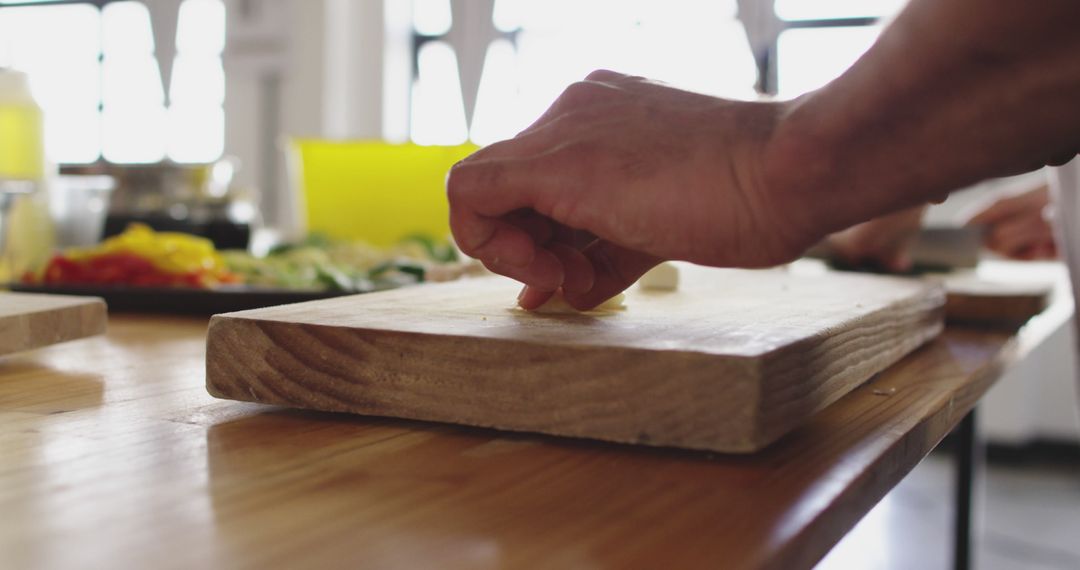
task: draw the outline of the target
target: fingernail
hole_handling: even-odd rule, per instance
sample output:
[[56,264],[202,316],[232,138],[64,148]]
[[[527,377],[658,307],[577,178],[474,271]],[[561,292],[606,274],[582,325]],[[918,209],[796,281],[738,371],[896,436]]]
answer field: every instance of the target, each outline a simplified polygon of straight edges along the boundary
[[526,286],[522,288],[517,297],[517,300],[519,304],[525,296],[527,292],[528,288],[528,286]]

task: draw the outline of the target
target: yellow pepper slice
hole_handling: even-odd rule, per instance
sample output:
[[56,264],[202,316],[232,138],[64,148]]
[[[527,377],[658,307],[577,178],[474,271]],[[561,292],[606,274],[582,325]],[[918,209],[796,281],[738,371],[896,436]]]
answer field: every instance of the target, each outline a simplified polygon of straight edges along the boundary
[[180,274],[202,272],[212,275],[223,275],[227,273],[225,264],[210,239],[174,232],[157,232],[144,224],[135,223],[131,225],[121,234],[108,238],[96,246],[85,248],[75,248],[65,251],[64,256],[74,261],[79,261],[106,254],[125,253],[139,256],[147,260],[163,272]]

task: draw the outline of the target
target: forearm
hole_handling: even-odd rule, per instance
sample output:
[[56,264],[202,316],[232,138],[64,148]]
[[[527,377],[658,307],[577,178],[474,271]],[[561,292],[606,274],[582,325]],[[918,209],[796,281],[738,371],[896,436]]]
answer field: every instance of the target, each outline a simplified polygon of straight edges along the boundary
[[848,72],[829,85],[788,104],[766,153],[763,176],[767,183],[801,207],[802,217],[794,221],[808,235],[836,230],[885,213],[944,197],[948,192],[988,177],[1025,171],[1077,151],[1080,140],[1080,2],[1065,0],[1022,2],[1018,0],[914,0],[874,45]]

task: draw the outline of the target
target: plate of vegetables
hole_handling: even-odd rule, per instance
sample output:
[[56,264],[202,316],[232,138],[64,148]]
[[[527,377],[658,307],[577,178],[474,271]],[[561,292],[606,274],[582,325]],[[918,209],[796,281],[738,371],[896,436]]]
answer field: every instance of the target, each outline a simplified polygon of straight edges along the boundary
[[174,232],[157,232],[145,225],[136,224],[93,247],[68,249],[55,254],[45,265],[8,287],[15,291],[102,296],[113,311],[213,314],[394,288],[430,281],[444,281],[484,272],[475,261],[462,261],[453,245],[423,236],[410,236],[391,248],[378,248],[362,242],[335,241],[315,234],[298,243],[279,245],[263,257],[236,250],[219,251],[205,238]]

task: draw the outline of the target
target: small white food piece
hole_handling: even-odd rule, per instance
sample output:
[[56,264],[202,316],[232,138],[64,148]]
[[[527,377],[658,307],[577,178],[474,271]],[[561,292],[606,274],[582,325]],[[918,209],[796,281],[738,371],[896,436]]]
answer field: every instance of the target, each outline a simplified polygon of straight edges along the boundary
[[673,291],[678,288],[679,278],[679,272],[676,266],[668,262],[665,262],[658,265],[649,271],[638,280],[639,286],[643,289],[653,291]]
[[610,312],[625,310],[626,306],[624,303],[625,295],[621,293],[588,311],[580,311],[567,303],[564,298],[560,290],[541,306],[533,310],[532,312],[551,315],[582,314],[611,313]]

